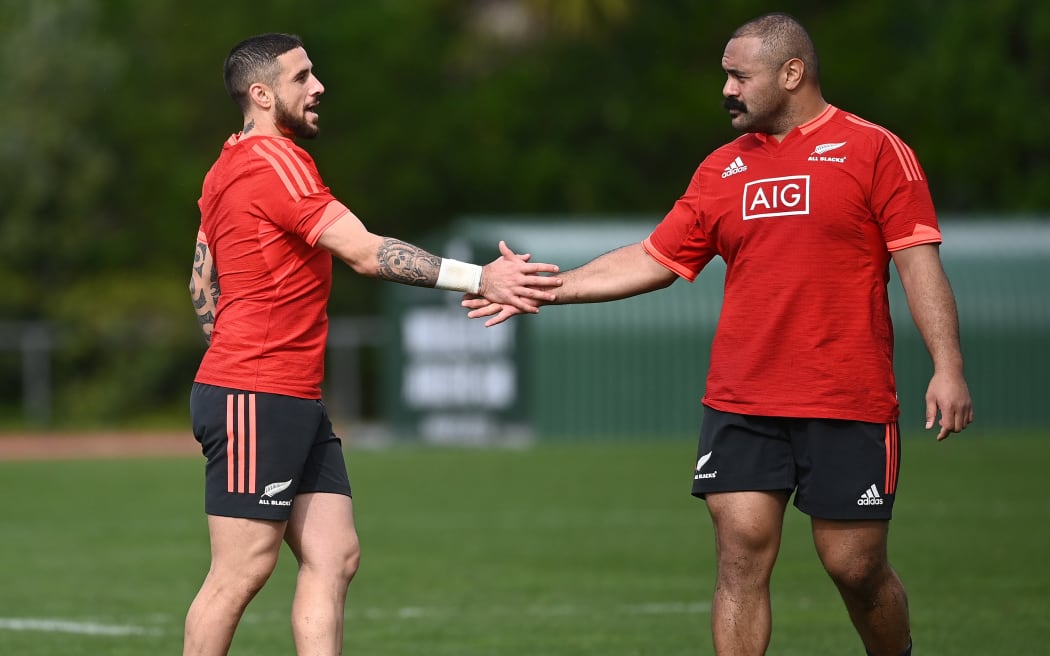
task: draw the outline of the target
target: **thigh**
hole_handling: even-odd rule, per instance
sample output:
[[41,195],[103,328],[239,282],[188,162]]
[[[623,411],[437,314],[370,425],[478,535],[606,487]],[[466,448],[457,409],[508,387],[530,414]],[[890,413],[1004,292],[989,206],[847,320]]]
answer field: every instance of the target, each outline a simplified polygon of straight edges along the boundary
[[213,572],[219,575],[232,577],[235,583],[265,580],[273,570],[278,559],[286,522],[210,515],[208,520]]
[[837,580],[863,580],[873,572],[878,572],[888,566],[888,551],[887,547],[889,522],[885,520],[860,521],[856,520],[846,521],[812,518],[813,541],[818,554],[826,570]]
[[791,440],[794,448],[798,478],[798,487],[794,504],[811,517],[833,520],[886,520],[891,519],[897,484],[900,459],[899,429],[896,422],[885,424],[838,420],[793,420],[791,430]]
[[698,448],[692,491],[693,495],[704,499],[708,493],[722,492],[776,490],[791,491],[795,485],[794,458],[783,419],[742,415],[724,412],[705,407]]
[[194,433],[207,460],[205,470],[205,510],[210,515],[283,521],[287,520],[324,417],[323,405],[314,400],[195,384],[191,396],[191,410]]
[[318,567],[341,567],[347,562],[356,558],[359,551],[359,544],[354,521],[352,501],[348,495],[324,493],[311,493],[297,496],[285,534],[285,540],[300,563]]
[[709,493],[706,498],[707,505],[714,527],[719,580],[726,583],[741,582],[767,581],[772,572],[780,547],[784,514],[789,498],[789,491],[745,491]]

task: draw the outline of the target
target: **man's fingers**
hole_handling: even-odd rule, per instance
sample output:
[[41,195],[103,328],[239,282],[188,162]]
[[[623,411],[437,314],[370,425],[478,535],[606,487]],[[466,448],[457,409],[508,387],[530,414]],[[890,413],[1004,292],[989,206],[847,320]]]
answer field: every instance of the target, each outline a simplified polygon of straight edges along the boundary
[[484,325],[486,327],[491,327],[502,323],[517,313],[505,308],[498,315],[486,321]]
[[529,299],[521,296],[517,296],[508,304],[524,313],[534,314],[539,312],[539,307]]
[[461,306],[468,309],[477,309],[485,307],[493,303],[492,302],[481,296],[465,294],[461,302]]
[[523,265],[522,269],[525,274],[550,273],[555,273],[559,272],[559,268],[557,265],[548,263],[531,263]]
[[926,403],[925,422],[925,428],[928,430],[933,427],[937,417],[937,412],[938,408],[937,403],[934,399],[928,398]]
[[489,316],[496,314],[502,310],[502,306],[498,304],[491,304],[481,308],[472,310],[467,313],[467,318],[474,319]]
[[537,289],[533,287],[522,287],[513,290],[517,297],[525,299],[531,299],[537,301],[542,301],[550,303],[555,301],[557,297],[553,292],[541,289]]
[[531,275],[527,275],[523,285],[533,287],[557,287],[562,285],[562,280],[559,278],[549,276]]

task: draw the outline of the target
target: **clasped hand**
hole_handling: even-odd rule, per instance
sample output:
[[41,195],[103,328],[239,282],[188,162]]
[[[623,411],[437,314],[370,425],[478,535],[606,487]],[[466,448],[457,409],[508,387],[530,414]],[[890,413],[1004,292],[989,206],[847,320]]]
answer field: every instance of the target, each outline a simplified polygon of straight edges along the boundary
[[551,290],[563,284],[560,279],[547,274],[557,273],[560,269],[554,264],[530,262],[531,253],[516,254],[501,239],[499,246],[501,256],[483,267],[481,286],[478,294],[465,294],[461,305],[469,310],[468,318],[492,317],[485,322],[485,326],[494,326],[517,314],[539,312],[539,305],[553,303],[557,297]]

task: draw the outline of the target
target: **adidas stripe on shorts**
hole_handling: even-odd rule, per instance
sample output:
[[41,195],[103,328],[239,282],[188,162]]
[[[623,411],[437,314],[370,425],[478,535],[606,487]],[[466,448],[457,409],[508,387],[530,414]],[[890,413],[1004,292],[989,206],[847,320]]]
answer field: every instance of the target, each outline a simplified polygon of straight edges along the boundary
[[705,406],[692,489],[692,495],[702,498],[708,493],[733,491],[782,490],[794,493],[794,506],[812,517],[837,520],[891,519],[901,458],[898,422],[883,424],[843,420],[761,417],[722,412]]
[[205,468],[205,511],[211,515],[286,521],[290,515],[293,500],[297,494],[321,492],[352,495],[340,439],[335,435],[323,401],[193,383],[190,402],[193,431],[207,460]]

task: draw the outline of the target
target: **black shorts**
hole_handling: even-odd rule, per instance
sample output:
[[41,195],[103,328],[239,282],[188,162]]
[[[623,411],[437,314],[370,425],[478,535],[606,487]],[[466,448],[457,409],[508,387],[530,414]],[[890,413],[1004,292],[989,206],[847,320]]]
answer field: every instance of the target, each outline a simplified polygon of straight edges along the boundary
[[692,495],[703,498],[707,493],[737,491],[781,490],[795,493],[794,506],[812,517],[837,520],[891,519],[900,462],[899,426],[896,422],[884,424],[842,420],[785,418],[741,415],[723,412],[705,406],[693,483]]
[[233,517],[278,520],[288,520],[294,496],[305,493],[322,492],[350,495],[351,489],[340,440],[334,433],[323,401],[265,393],[245,391],[194,383],[191,392],[191,416],[194,435],[207,459],[205,470],[205,509],[208,514]]

